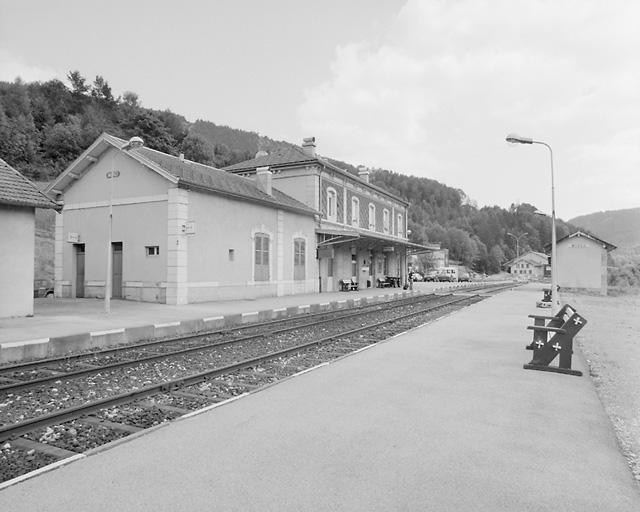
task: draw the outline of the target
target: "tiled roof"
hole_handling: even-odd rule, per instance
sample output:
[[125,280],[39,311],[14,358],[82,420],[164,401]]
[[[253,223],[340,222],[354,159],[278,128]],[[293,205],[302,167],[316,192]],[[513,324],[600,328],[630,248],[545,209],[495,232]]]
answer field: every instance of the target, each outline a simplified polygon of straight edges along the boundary
[[257,187],[255,180],[239,176],[202,164],[186,160],[148,148],[144,147],[135,150],[138,154],[154,163],[162,169],[178,178],[182,183],[194,185],[200,188],[273,205],[273,207],[292,209],[311,215],[316,214],[316,211],[291,197],[272,186],[272,195],[267,194]]
[[[303,165],[316,163],[349,176],[356,180],[360,180],[360,177],[328,161],[327,159],[320,156],[310,156],[300,147],[292,145],[285,149],[278,149],[274,153],[261,156],[232,165],[223,168],[224,171],[235,172],[239,172],[245,170],[249,171],[259,167],[267,166],[276,168],[282,166],[293,164]],[[407,201],[391,193],[383,188],[368,182],[365,184],[372,189],[382,193],[398,201],[408,205]]]
[[222,170],[229,171],[235,171],[239,170],[265,166],[275,166],[285,164],[293,163],[312,162],[320,160],[318,157],[312,157],[307,154],[300,148],[296,146],[291,146],[286,149],[280,149],[273,153],[261,156],[226,167]]
[[39,191],[37,187],[20,173],[7,164],[4,160],[0,159],[0,204],[5,204],[21,206],[54,209],[60,210],[60,206],[43,193]]

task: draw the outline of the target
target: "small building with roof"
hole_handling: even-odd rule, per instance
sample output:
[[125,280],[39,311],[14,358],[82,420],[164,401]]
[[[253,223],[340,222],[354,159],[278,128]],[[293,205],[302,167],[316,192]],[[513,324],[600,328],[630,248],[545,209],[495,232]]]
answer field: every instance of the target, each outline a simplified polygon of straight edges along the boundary
[[607,295],[607,254],[618,247],[584,232],[578,231],[563,238],[559,239],[556,243],[557,252],[558,284],[561,288],[574,288],[592,290]]
[[521,280],[539,280],[549,275],[550,268],[549,263],[549,258],[546,254],[534,251],[528,251],[505,263],[504,266],[511,275]]
[[33,315],[35,243],[35,208],[42,208],[60,210],[60,206],[39,190],[34,184],[0,158],[0,239],[3,250],[0,262],[0,317],[25,316]]
[[268,154],[259,150],[255,158],[223,168],[230,173],[258,180],[262,172],[272,172],[274,185],[310,208],[319,211],[321,215],[316,231],[316,238],[321,292],[340,290],[341,281],[350,280],[357,282],[359,287],[374,286],[382,280],[397,284],[407,282],[408,255],[413,252],[425,252],[431,248],[409,242],[407,220],[409,203],[404,200],[369,182],[369,170],[359,169],[358,175],[341,168],[316,153],[316,142],[314,137],[304,138],[302,147],[292,145],[287,149]]
[[[58,297],[104,297],[110,279],[113,298],[176,304],[314,292],[318,290],[318,270],[315,258],[315,234],[317,211],[272,186],[271,172],[263,172],[256,181],[144,147],[130,148],[126,141],[104,133],[86,150],[48,187],[47,192],[63,203],[62,215],[57,217],[55,244],[55,290]],[[107,277],[109,256],[112,260],[111,271]]]

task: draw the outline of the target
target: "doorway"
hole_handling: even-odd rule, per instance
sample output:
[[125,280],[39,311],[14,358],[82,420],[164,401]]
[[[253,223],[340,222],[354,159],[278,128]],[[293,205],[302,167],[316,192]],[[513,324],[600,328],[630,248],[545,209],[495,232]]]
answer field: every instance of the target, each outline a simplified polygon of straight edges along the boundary
[[122,263],[123,247],[122,242],[112,242],[112,298],[121,299],[122,297]]
[[76,270],[75,275],[75,298],[84,298],[85,294],[84,292],[85,272],[85,244],[74,244],[75,252],[75,266]]

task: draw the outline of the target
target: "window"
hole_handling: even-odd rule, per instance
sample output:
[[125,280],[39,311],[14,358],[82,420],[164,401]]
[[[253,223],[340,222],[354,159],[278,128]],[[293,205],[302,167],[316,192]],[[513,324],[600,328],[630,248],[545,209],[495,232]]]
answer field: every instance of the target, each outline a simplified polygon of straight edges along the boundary
[[402,214],[398,214],[397,219],[397,236],[402,237],[404,233],[403,224],[403,218]]
[[269,281],[269,254],[270,246],[269,235],[262,233],[256,233],[254,240],[255,248],[254,279],[256,281]]
[[386,235],[387,234],[389,233],[390,225],[390,221],[389,210],[384,208],[383,213],[383,231]]
[[360,207],[359,200],[357,197],[353,197],[352,200],[351,214],[352,226],[357,227],[359,227],[360,223],[359,209]]
[[374,204],[370,203],[369,206],[369,230],[375,230],[376,226],[376,222],[375,218],[376,214],[376,208]]
[[306,249],[306,241],[303,239],[294,239],[294,280],[305,280],[305,271]]
[[327,219],[331,221],[336,222],[337,216],[337,195],[335,189],[331,188],[327,188]]
[[158,256],[159,254],[159,246],[145,246],[146,255],[149,256]]

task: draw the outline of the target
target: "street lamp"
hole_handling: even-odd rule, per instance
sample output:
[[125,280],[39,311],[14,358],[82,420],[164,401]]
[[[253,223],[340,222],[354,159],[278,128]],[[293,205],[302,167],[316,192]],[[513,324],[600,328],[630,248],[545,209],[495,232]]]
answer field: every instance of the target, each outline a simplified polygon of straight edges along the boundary
[[108,212],[108,230],[107,253],[107,265],[106,269],[104,303],[105,313],[110,313],[111,309],[112,281],[112,238],[113,216],[113,182],[115,178],[119,177],[120,172],[115,169],[115,164],[116,156],[125,151],[142,147],[144,143],[142,138],[134,136],[123,146],[118,148],[118,152],[113,154],[112,160],[111,171],[106,172],[106,177],[109,181]]
[[522,234],[517,236],[511,233],[507,232],[506,234],[514,238],[516,242],[516,258],[519,257],[519,240],[520,238],[525,236],[528,234],[527,232],[523,233]]
[[538,144],[546,146],[550,150],[551,173],[551,182],[552,218],[551,247],[551,283],[552,305],[552,310],[555,315],[558,309],[557,284],[557,271],[556,248],[555,208],[554,180],[553,159],[553,152],[551,146],[545,142],[533,140],[532,138],[523,137],[513,134],[511,134],[506,137],[506,141],[510,143],[527,144]]

